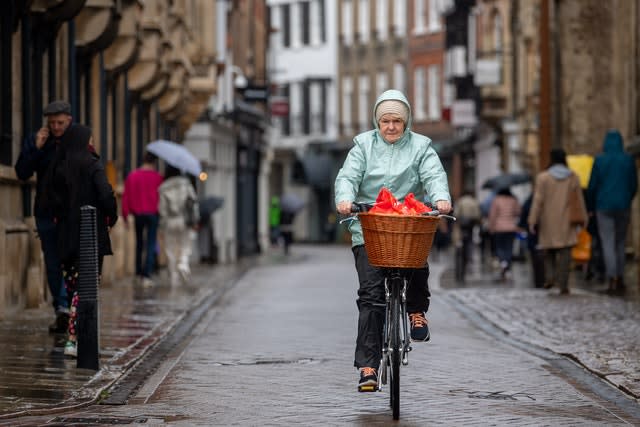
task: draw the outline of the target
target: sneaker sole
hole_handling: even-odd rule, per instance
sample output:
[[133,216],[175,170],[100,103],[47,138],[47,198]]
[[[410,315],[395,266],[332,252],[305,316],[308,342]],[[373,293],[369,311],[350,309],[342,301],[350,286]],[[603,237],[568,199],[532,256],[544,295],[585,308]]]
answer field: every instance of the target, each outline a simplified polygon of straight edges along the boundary
[[373,392],[377,391],[377,383],[375,384],[366,384],[358,385],[358,391],[361,392]]

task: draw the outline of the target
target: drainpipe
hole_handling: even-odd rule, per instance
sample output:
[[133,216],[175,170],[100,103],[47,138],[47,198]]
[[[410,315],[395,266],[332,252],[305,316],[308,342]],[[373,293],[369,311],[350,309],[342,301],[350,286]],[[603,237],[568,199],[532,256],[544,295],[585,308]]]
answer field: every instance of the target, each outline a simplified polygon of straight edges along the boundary
[[549,0],[541,0],[540,7],[540,21],[539,25],[540,41],[540,77],[539,132],[539,162],[538,169],[543,171],[548,165],[550,160],[549,156],[551,144],[551,90],[550,55],[549,20]]

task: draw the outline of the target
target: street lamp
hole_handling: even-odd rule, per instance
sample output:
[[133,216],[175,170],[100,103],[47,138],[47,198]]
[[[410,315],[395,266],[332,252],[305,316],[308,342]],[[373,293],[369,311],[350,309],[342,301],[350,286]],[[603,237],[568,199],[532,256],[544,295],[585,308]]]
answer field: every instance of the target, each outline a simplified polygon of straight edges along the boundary
[[230,70],[231,68],[231,72],[236,74],[236,76],[233,81],[234,83],[234,87],[238,89],[242,89],[247,87],[248,85],[248,81],[244,74],[242,69],[239,67],[235,65],[231,65]]

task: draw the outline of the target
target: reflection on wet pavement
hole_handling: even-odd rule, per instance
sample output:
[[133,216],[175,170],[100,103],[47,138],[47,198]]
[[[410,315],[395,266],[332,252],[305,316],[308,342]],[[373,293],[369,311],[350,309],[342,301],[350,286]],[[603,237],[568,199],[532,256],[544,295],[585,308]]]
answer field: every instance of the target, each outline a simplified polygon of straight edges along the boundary
[[243,266],[198,266],[194,271],[192,283],[184,287],[170,288],[161,275],[154,287],[145,288],[136,284],[129,277],[100,290],[99,298],[100,336],[100,372],[76,368],[76,360],[63,355],[63,348],[66,337],[62,334],[56,335],[48,333],[48,325],[53,319],[53,314],[49,306],[22,311],[0,321],[0,345],[4,348],[0,355],[0,416],[25,412],[36,412],[40,409],[67,403],[79,403],[93,400],[101,389],[109,385],[176,324],[187,309],[226,280],[230,280]]

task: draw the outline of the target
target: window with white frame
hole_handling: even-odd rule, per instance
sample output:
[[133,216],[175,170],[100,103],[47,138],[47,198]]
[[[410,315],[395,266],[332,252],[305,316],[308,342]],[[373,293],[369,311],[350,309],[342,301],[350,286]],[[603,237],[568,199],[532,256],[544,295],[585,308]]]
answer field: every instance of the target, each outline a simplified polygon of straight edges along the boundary
[[414,0],[414,11],[413,15],[414,19],[414,26],[413,30],[414,34],[421,34],[426,31],[425,20],[425,0]]
[[342,80],[342,118],[343,132],[345,135],[349,135],[353,133],[352,112],[353,86],[353,82],[351,77],[345,76]]
[[271,27],[279,30],[272,33],[271,36],[271,40],[272,46],[276,49],[282,48],[283,46],[282,16],[281,12],[282,12],[281,8],[277,7],[271,7],[270,10]]
[[429,2],[428,9],[428,32],[436,32],[441,31],[440,8],[439,4],[440,0],[426,0]]
[[377,73],[376,82],[376,88],[377,94],[380,94],[389,88],[388,85],[388,77],[386,72],[384,71],[380,71]]
[[393,4],[394,32],[395,37],[401,37],[405,36],[406,32],[406,21],[407,17],[406,0],[394,0]]
[[435,121],[440,120],[441,116],[440,91],[440,70],[438,65],[432,65],[428,67],[428,115],[428,119]]
[[370,29],[369,22],[369,0],[359,0],[358,15],[358,23],[359,41],[366,44],[369,40]]
[[302,34],[301,30],[302,28],[301,11],[301,7],[300,3],[292,3],[290,11],[291,19],[291,46],[295,48],[300,46],[302,42]]
[[393,85],[395,89],[399,90],[404,93],[406,93],[406,75],[405,66],[401,63],[395,63],[393,70]]
[[323,41],[323,32],[324,21],[323,8],[321,4],[322,0],[312,0],[310,3],[310,42],[312,46],[316,46],[320,45]]
[[425,99],[426,91],[426,75],[424,67],[416,67],[414,71],[414,95],[413,116],[416,121],[421,121],[426,119]]
[[377,38],[382,41],[386,40],[388,36],[388,7],[387,0],[377,0],[376,7],[376,24]]
[[352,0],[343,0],[342,7],[342,23],[341,27],[342,33],[343,43],[345,46],[349,46],[353,44],[353,36],[354,32],[353,27],[353,4]]
[[311,18],[310,7],[310,2],[304,2],[299,3],[300,21],[301,28],[300,29],[301,39],[301,43],[303,46],[307,46],[311,44],[311,33],[312,27],[310,22]]
[[289,4],[285,4],[280,6],[281,17],[279,31],[282,35],[282,45],[285,49],[291,46],[291,9]]
[[360,75],[358,81],[358,120],[359,130],[363,132],[370,128],[369,122],[370,116],[369,111],[370,107],[369,102],[369,76],[365,75]]
[[302,132],[302,99],[303,101],[302,92],[302,88],[301,83],[290,83],[290,106],[291,128],[291,135],[300,135]]
[[310,87],[310,101],[311,119],[310,134],[317,134],[321,133],[322,129],[322,118],[323,110],[322,105],[323,101],[322,86],[322,82],[313,82]]

